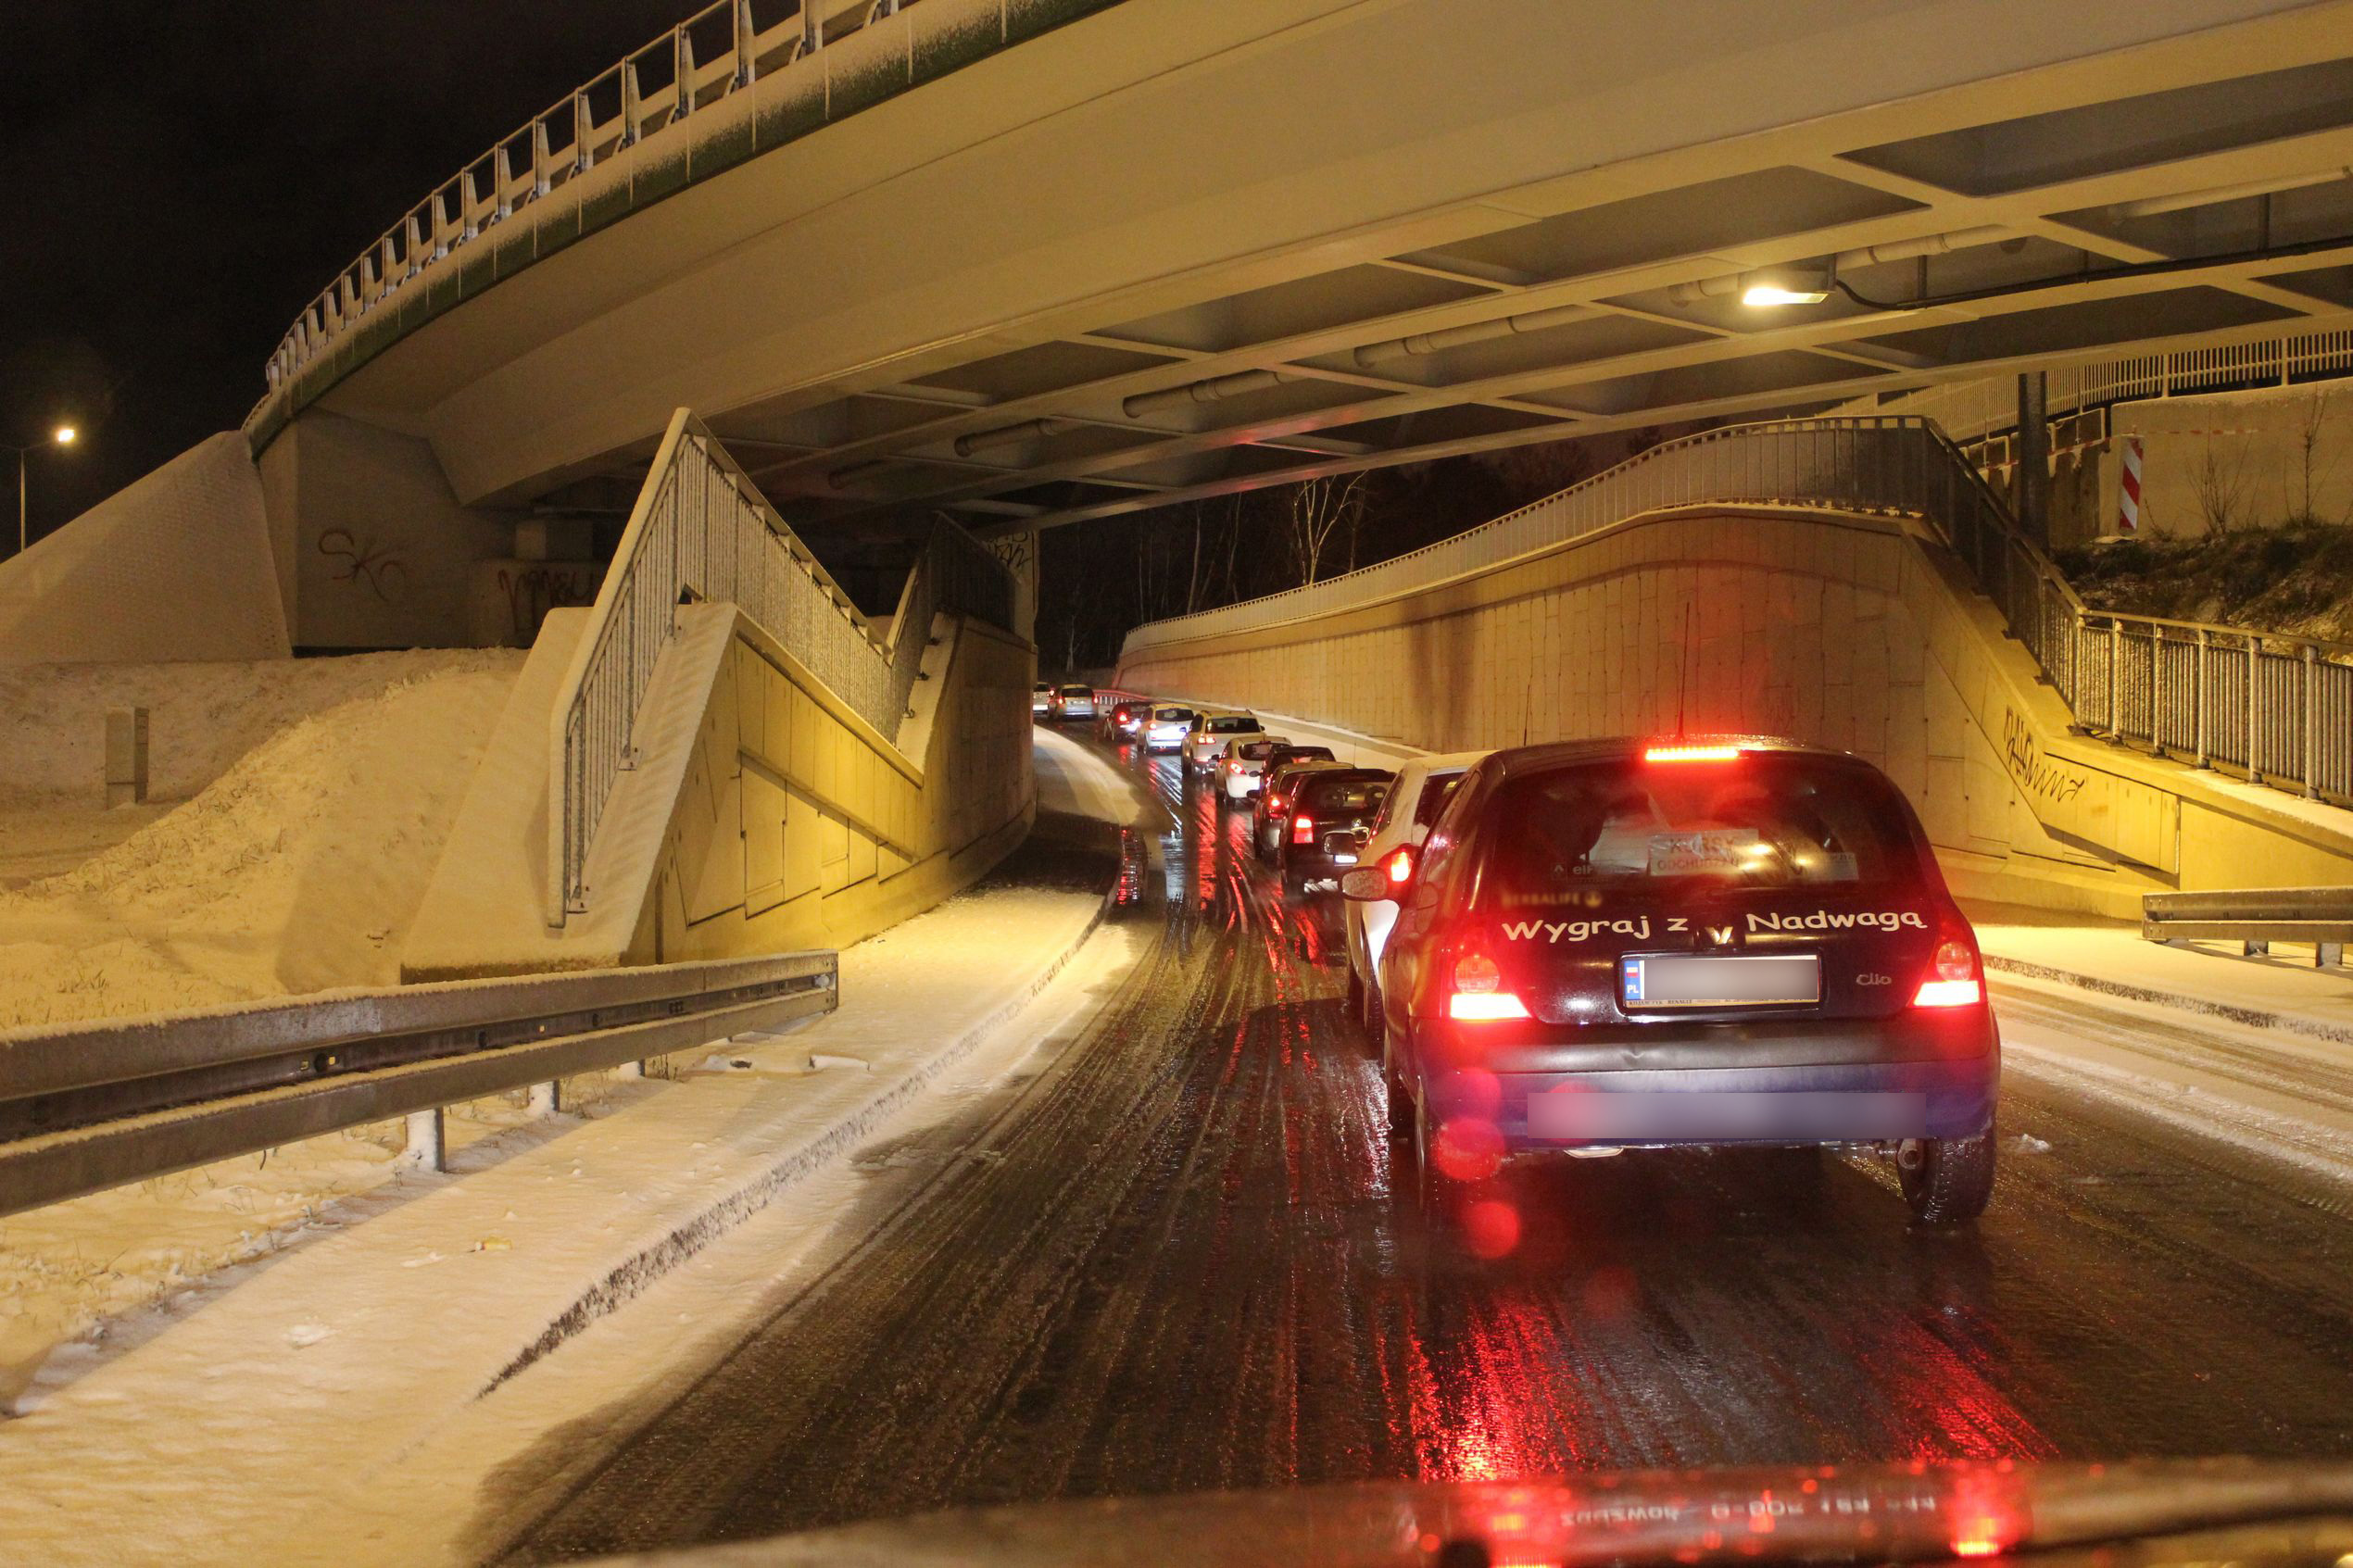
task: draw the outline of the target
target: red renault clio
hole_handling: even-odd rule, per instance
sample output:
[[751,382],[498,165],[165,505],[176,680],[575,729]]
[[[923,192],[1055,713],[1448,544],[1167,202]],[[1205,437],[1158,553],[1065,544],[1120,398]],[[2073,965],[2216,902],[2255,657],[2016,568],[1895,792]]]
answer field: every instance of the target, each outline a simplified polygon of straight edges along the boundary
[[[1410,1173],[1428,1198],[1491,1173],[1505,1157],[1539,1150],[1604,1153],[1667,1146],[1870,1146],[1894,1155],[1904,1198],[1923,1223],[1958,1223],[1982,1212],[1993,1188],[1999,1047],[1973,931],[1951,897],[1914,811],[1879,769],[1851,755],[1769,737],[1679,737],[1671,741],[1609,740],[1500,750],[1473,766],[1430,834],[1381,960],[1382,1030],[1392,1128],[1411,1143]],[[1348,897],[1398,897],[1384,870],[1371,867],[1342,879]]]

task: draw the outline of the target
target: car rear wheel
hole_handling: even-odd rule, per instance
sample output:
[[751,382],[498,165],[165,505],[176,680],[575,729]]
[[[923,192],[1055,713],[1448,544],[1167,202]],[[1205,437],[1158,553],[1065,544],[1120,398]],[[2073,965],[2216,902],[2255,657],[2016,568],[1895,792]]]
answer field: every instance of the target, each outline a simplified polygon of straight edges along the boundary
[[1377,1037],[1382,1063],[1382,1075],[1386,1090],[1388,1130],[1393,1139],[1410,1138],[1415,1135],[1416,1121],[1413,1097],[1396,1067],[1394,1052],[1389,1047],[1384,1030]]
[[1302,874],[1286,870],[1282,873],[1282,889],[1287,899],[1297,899],[1304,897],[1306,890],[1306,880]]
[[1384,1024],[1384,1010],[1377,975],[1365,979],[1362,985],[1362,999],[1359,1017],[1369,1036],[1378,1042]]
[[1361,1024],[1365,1017],[1365,988],[1352,961],[1348,966],[1345,994],[1346,1006],[1351,1015]]
[[1901,1191],[1915,1218],[1929,1225],[1963,1224],[1981,1216],[1990,1200],[1995,1171],[1995,1136],[1990,1123],[1984,1132],[1970,1136],[1906,1140],[1897,1150],[1897,1172]]

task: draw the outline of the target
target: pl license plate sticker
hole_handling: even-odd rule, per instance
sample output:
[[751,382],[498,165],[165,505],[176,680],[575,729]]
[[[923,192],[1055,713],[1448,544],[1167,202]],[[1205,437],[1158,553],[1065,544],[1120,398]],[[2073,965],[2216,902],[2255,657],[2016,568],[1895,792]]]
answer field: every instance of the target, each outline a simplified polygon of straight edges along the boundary
[[1771,859],[1774,847],[1754,828],[1725,828],[1652,835],[1648,841],[1647,872],[1650,876],[1664,877],[1753,870]]
[[1620,961],[1625,1000],[1629,1006],[1700,1008],[1753,1005],[1812,1004],[1819,1000],[1819,963],[1815,956],[1654,956],[1629,957]]

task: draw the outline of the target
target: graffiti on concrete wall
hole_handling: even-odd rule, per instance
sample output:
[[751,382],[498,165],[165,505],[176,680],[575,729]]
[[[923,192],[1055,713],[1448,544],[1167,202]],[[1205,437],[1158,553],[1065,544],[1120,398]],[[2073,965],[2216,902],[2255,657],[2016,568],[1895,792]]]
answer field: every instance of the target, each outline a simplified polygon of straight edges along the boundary
[[511,633],[518,646],[529,643],[548,611],[553,608],[593,605],[603,575],[603,567],[585,563],[509,563],[499,565],[496,573],[497,586],[506,604]]
[[408,568],[391,545],[357,535],[347,529],[336,528],[322,532],[318,542],[319,554],[343,564],[332,574],[331,582],[355,583],[355,590],[371,595],[380,604],[396,604],[404,597],[408,585]]
[[2070,802],[2087,785],[2088,776],[2056,762],[2041,750],[2028,723],[2012,709],[2005,708],[2003,750],[2006,765],[2022,786],[2038,798],[2055,805]]

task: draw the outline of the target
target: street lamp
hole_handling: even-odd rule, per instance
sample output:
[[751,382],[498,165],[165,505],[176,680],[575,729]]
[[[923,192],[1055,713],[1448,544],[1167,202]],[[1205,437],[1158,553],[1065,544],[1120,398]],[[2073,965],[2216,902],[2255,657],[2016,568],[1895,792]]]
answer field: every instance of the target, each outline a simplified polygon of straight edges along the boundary
[[30,445],[13,445],[8,447],[16,456],[19,482],[19,556],[27,548],[27,521],[26,457],[29,452],[45,445],[70,446],[78,440],[79,431],[70,423],[61,423],[53,430],[49,443],[36,443]]

